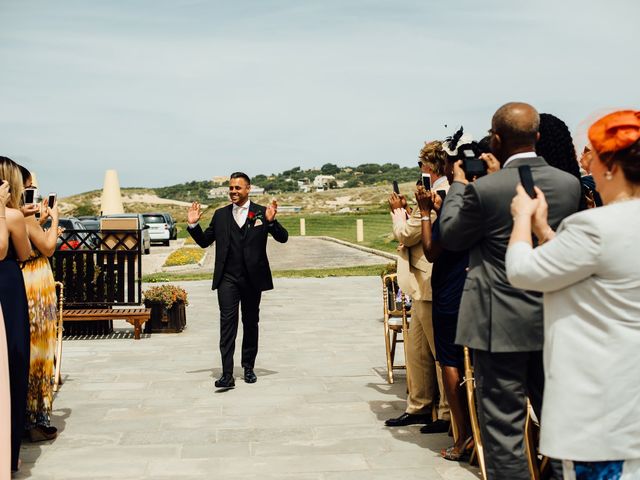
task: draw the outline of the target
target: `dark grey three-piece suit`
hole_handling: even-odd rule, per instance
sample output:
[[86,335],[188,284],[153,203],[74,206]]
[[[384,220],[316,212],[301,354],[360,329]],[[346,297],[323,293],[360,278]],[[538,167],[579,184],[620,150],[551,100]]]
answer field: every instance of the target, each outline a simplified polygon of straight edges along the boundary
[[530,399],[536,413],[540,419],[544,379],[542,362],[543,330],[542,297],[539,293],[529,292],[514,288],[508,282],[505,271],[505,255],[513,224],[510,208],[519,181],[518,166],[529,165],[536,185],[543,191],[549,206],[549,225],[555,230],[563,218],[577,211],[581,190],[579,181],[576,177],[550,166],[541,157],[512,159],[505,168],[467,185],[457,182],[452,184],[446,198],[440,221],[442,243],[450,250],[470,250],[470,263],[459,314],[456,343],[474,348],[474,362],[479,414],[489,479],[526,480],[529,476],[524,449],[523,431],[526,414],[526,397]]

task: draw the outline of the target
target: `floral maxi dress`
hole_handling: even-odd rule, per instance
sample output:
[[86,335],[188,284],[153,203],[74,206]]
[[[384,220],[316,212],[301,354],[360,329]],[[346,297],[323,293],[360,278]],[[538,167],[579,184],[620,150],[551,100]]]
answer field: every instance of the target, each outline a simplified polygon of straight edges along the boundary
[[52,407],[54,375],[54,359],[56,340],[56,298],[55,282],[49,262],[47,258],[36,252],[32,257],[23,264],[22,269],[28,303],[30,330],[30,362],[25,429],[29,430],[37,426],[49,426]]

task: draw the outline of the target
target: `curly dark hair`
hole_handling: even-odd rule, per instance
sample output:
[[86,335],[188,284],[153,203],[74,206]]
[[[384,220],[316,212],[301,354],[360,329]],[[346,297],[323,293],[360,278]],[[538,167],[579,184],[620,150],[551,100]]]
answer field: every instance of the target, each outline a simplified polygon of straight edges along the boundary
[[580,172],[575,149],[569,128],[563,121],[551,114],[543,113],[540,116],[540,125],[539,129],[540,137],[536,145],[536,152],[545,159],[548,164],[559,169],[569,173],[580,179]]

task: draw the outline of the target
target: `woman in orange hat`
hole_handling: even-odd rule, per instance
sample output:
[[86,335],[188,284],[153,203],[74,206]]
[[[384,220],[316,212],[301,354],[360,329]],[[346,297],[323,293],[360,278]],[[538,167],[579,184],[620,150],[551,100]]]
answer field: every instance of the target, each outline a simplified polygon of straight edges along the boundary
[[[609,114],[593,124],[588,132],[593,153],[590,168],[604,206],[577,213],[565,219],[555,233],[546,222],[547,205],[543,194],[538,188],[536,198],[530,198],[520,184],[512,204],[514,224],[506,259],[506,271],[512,286],[544,293],[545,342],[544,347],[545,386],[541,425],[540,450],[548,457],[563,459],[565,479],[640,479],[640,473],[640,280],[640,119],[640,111],[626,110]],[[539,241],[535,249],[532,244],[532,231]]]

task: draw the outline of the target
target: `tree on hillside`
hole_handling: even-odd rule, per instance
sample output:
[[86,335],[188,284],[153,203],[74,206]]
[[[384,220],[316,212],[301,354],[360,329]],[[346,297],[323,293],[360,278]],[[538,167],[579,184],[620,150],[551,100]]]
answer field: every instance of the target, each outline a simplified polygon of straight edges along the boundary
[[340,168],[336,165],[331,163],[327,163],[321,166],[321,173],[324,175],[334,175],[340,172]]

